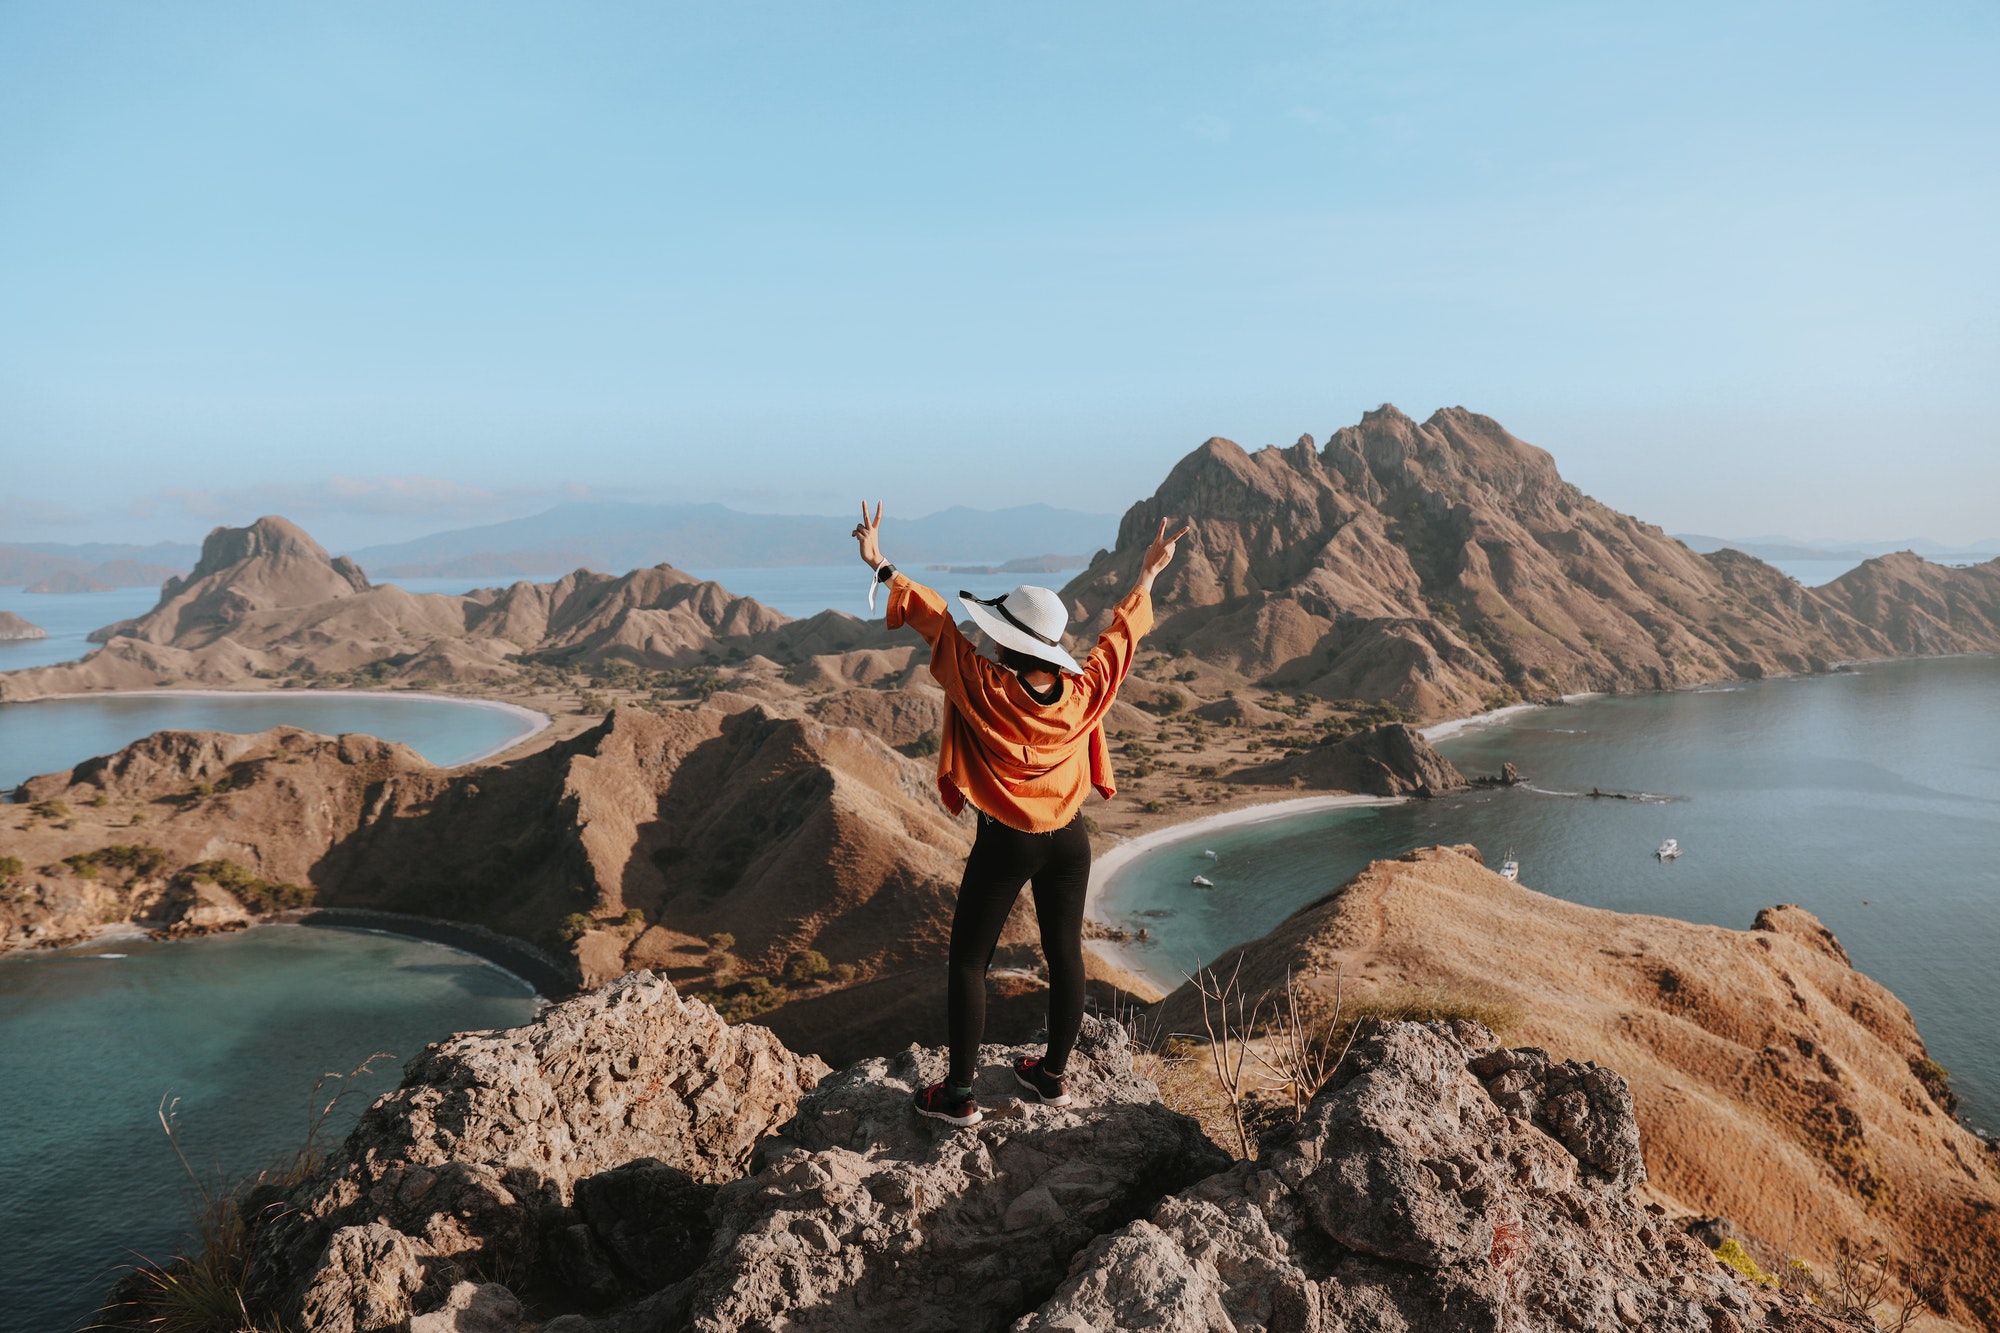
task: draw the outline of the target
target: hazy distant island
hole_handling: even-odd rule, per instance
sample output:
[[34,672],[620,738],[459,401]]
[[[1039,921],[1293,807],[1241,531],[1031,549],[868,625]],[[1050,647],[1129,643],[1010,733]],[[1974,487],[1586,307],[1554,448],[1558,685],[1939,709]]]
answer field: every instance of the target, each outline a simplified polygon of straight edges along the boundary
[[14,613],[0,610],[0,641],[18,641],[43,639],[47,637],[46,631]]
[[[1209,1291],[1173,1328],[1216,1327],[1208,1310],[1368,1308],[1414,1318],[1443,1299],[1567,1309],[1587,1326],[1865,1328],[1730,1275],[1687,1228],[1718,1213],[1766,1240],[1803,1198],[1901,1260],[1943,1255],[1950,1283],[1934,1308],[1968,1330],[2000,1307],[2000,1278],[1978,1260],[2000,1246],[2000,1176],[1991,1151],[1961,1127],[1909,1014],[1802,911],[1774,907],[1745,932],[1592,911],[1527,892],[1449,849],[1379,865],[1242,950],[1246,979],[1262,985],[1342,964],[1362,1003],[1439,1025],[1373,1030],[1357,1065],[1252,1167],[1212,1113],[1203,1132],[1162,1104],[1113,1033],[1087,1058],[1110,1121],[1025,1121],[990,1140],[995,1170],[906,1179],[869,1145],[904,1143],[891,1120],[916,1066],[879,1058],[831,1078],[824,1067],[900,1047],[938,1007],[951,901],[971,832],[931,794],[942,701],[911,638],[834,611],[796,621],[666,564],[444,596],[406,593],[277,517],[214,532],[148,614],[100,630],[85,661],[0,675],[0,700],[187,684],[239,689],[424,688],[521,703],[558,721],[497,762],[446,771],[373,737],[167,732],[24,784],[6,814],[5,947],[82,939],[110,920],[193,934],[316,903],[474,922],[548,950],[578,988],[613,987],[552,1011],[536,1037],[465,1038],[429,1056],[292,1202],[255,1272],[266,1307],[311,1329],[367,1298],[396,1318],[517,1301],[488,1258],[595,1310],[641,1303],[674,1326],[722,1327],[832,1310],[859,1291],[895,1310],[901,1277],[835,1262],[903,1242],[904,1272],[942,1277],[959,1245],[988,1246],[1034,1280],[972,1284],[981,1327],[1108,1327],[1117,1270],[1158,1275],[1141,1289]],[[1109,721],[1122,798],[1091,810],[1100,842],[1301,790],[1431,796],[1466,782],[1412,726],[1581,691],[1637,691],[1823,670],[1858,658],[2000,650],[2000,561],[1962,569],[1886,554],[1814,590],[1739,551],[1701,554],[1563,482],[1550,456],[1463,408],[1418,422],[1387,406],[1327,439],[1253,452],[1214,438],[1184,457],[1061,593],[1094,634],[1163,516],[1192,522],[1197,536],[1157,585],[1158,625]],[[655,1083],[730,1087],[726,1102],[766,1113],[677,1128],[682,1100],[636,1098],[622,1080],[571,1086],[564,1045],[627,1052]],[[1091,990],[1104,1008],[1155,1005],[1161,993],[1105,950],[1090,954]],[[403,1124],[436,1097],[463,1099],[486,1129],[440,1147]],[[559,1105],[579,1113],[538,1185],[511,1173]],[[1037,935],[1025,902],[1003,936],[996,966],[1029,964]],[[1503,1047],[1475,1021],[1497,1023],[1608,1070]],[[1503,1253],[1521,1276],[1477,1296],[1460,1269]],[[1026,1019],[1043,1001],[1025,970],[994,1010]],[[1467,974],[1496,953],[1511,962],[1475,1005]],[[1220,1268],[1207,1235],[1263,1239]],[[1412,1212],[1446,1220],[1403,1241],[1386,1221]],[[663,1120],[637,1141],[619,1126],[644,1103]],[[965,1199],[1005,1225],[944,1220]],[[1186,1030],[1185,990],[1155,1012]],[[1524,1194],[1495,1161],[1546,1181]],[[1150,1145],[1113,1167],[1107,1143]],[[754,1145],[798,1106],[789,1136]],[[1343,1180],[1395,1182],[1359,1198]],[[503,1081],[520,1104],[487,1104]]]

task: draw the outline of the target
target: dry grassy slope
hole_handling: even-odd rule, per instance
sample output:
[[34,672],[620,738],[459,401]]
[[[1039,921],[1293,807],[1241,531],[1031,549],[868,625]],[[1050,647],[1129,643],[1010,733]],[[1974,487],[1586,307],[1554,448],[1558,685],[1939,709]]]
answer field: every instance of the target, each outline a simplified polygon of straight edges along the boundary
[[[1772,1248],[1806,1256],[1827,1269],[1837,1237],[1883,1245],[1906,1262],[1935,1256],[1952,1277],[1955,1319],[1967,1328],[2000,1327],[2000,1160],[1934,1104],[1910,1068],[1926,1051],[1908,1011],[1888,990],[1856,970],[1826,928],[1796,906],[1767,909],[1747,932],[1583,907],[1515,886],[1484,867],[1470,849],[1430,848],[1375,865],[1262,938],[1217,960],[1224,974],[1238,963],[1251,992],[1282,986],[1286,968],[1326,979],[1340,962],[1354,998],[1424,987],[1514,1007],[1520,1018],[1506,1040],[1618,1068],[1633,1086],[1652,1184],[1686,1209],[1723,1215]],[[1163,1003],[1169,1025],[1199,1031],[1199,1005],[1185,987]]]
[[1516,439],[1493,420],[1453,407],[1420,424],[1386,406],[1314,449],[1311,439],[1251,453],[1214,438],[1179,462],[1155,494],[1127,511],[1115,546],[1068,586],[1065,594],[1094,625],[1129,585],[1159,519],[1192,520],[1197,534],[1155,590],[1161,623],[1155,639],[1264,683],[1303,687],[1329,698],[1387,699],[1430,717],[1461,715],[1517,693],[1652,689],[1727,677],[1818,670],[1833,661],[1906,652],[2000,648],[2000,570],[1982,576],[1891,556],[1913,566],[1906,576],[1873,561],[1823,595],[1736,551],[1701,557],[1654,526],[1609,509],[1563,481],[1548,453]]

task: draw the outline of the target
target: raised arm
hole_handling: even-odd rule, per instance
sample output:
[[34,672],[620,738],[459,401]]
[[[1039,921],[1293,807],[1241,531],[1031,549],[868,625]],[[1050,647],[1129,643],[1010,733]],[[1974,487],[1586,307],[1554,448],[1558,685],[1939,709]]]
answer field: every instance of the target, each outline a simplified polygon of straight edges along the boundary
[[1150,593],[1156,576],[1170,564],[1176,552],[1178,541],[1190,532],[1192,526],[1186,523],[1170,536],[1167,535],[1168,520],[1162,517],[1155,540],[1150,545],[1142,562],[1137,588]]
[[1153,618],[1150,594],[1156,576],[1169,565],[1175,553],[1177,541],[1191,530],[1186,524],[1169,537],[1166,520],[1162,518],[1157,535],[1145,554],[1135,589],[1114,608],[1112,622],[1103,632],[1085,664],[1084,676],[1093,692],[1116,691],[1134,662],[1139,641],[1152,628]]
[[931,672],[948,694],[963,698],[966,682],[974,668],[975,649],[959,631],[944,596],[896,571],[883,557],[879,537],[882,507],[878,501],[872,519],[865,501],[861,509],[861,522],[853,529],[862,561],[881,576],[888,575],[889,595],[885,623],[892,630],[907,625],[917,631],[932,647]]

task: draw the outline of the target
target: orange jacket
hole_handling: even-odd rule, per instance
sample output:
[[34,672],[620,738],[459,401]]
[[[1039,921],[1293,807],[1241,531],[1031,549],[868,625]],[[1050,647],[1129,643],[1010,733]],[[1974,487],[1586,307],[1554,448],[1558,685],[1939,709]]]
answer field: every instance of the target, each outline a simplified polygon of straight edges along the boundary
[[1149,592],[1139,588],[1122,601],[1079,674],[1058,671],[1063,693],[1052,705],[1037,704],[1013,672],[980,655],[959,630],[942,595],[898,572],[891,577],[887,627],[912,626],[932,645],[931,672],[945,692],[946,704],[938,758],[938,784],[945,807],[956,815],[968,803],[1010,827],[1029,832],[1049,832],[1067,826],[1092,785],[1108,800],[1116,793],[1102,721],[1133,662],[1137,644],[1154,623]]

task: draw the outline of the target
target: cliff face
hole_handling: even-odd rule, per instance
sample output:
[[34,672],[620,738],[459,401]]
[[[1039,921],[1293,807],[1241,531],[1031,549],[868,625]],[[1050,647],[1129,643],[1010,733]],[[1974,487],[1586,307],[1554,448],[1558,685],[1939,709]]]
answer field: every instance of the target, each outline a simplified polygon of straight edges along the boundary
[[[1379,864],[1214,965],[1223,976],[1238,967],[1249,994],[1283,987],[1287,970],[1324,988],[1339,965],[1348,1002],[1366,1004],[1414,994],[1512,1011],[1511,1038],[1565,1057],[1615,1066],[1630,1082],[1653,1192],[1682,1209],[1727,1217],[1768,1259],[1800,1254],[1828,1273],[1841,1239],[1917,1269],[1935,1261],[1948,1280],[1948,1312],[1965,1327],[1992,1327],[2000,1310],[2000,1158],[1960,1125],[1923,1076],[1927,1053],[1908,1011],[1890,992],[1855,969],[1829,931],[1796,906],[1766,909],[1747,932],[1598,910],[1539,895],[1486,870],[1471,850],[1432,848]],[[1199,999],[1186,987],[1165,1001],[1160,1020],[1171,1031],[1199,1023]]]
[[[1315,448],[1311,439],[1251,453],[1215,438],[1177,463],[1157,492],[1125,514],[1117,543],[1064,591],[1093,622],[1128,588],[1159,519],[1192,520],[1196,534],[1156,586],[1160,640],[1261,682],[1308,689],[1325,697],[1388,700],[1431,717],[1460,715],[1517,695],[1671,687],[1724,677],[1821,670],[1832,661],[1905,652],[2000,648],[1993,576],[1921,564],[1912,557],[1884,557],[1841,581],[1849,589],[1823,595],[1736,551],[1701,557],[1659,529],[1601,505],[1562,479],[1548,454],[1513,437],[1496,422],[1459,408],[1443,409],[1421,424],[1386,406]],[[1914,562],[1921,570],[1891,578],[1897,562]]]
[[313,1333],[389,1329],[564,1333],[770,1329],[963,1331],[1264,1329],[1293,1333],[1372,1329],[1586,1328],[1860,1330],[1871,1325],[1814,1309],[1743,1280],[1633,1195],[1645,1175],[1628,1089],[1614,1071],[1499,1047],[1477,1024],[1384,1026],[1359,1044],[1285,1143],[1257,1164],[1231,1162],[1135,1072],[1123,1029],[1088,1019],[1069,1072],[1075,1106],[1031,1107],[1014,1097],[1008,1047],[981,1050],[984,1123],[959,1131],[914,1117],[908,1096],[942,1069],[944,1052],[916,1047],[830,1075],[753,1027],[729,1027],[652,976],[637,975],[549,1010],[526,1029],[453,1038],[410,1062],[402,1087],[371,1106],[341,1149],[296,1187],[258,1190],[239,1201],[250,1230],[249,1312]]

